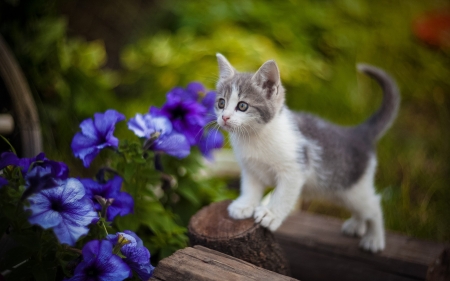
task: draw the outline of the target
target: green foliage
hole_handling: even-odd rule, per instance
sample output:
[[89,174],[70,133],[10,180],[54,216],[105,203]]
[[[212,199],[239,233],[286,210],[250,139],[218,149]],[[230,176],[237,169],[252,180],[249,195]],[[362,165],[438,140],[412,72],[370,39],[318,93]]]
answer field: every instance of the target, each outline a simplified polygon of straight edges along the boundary
[[[283,83],[287,91],[287,102],[291,109],[309,111],[341,124],[358,124],[376,109],[381,99],[379,86],[366,77],[355,73],[356,62],[367,62],[384,68],[396,78],[402,92],[402,103],[399,118],[378,146],[379,165],[376,183],[382,195],[387,228],[418,237],[440,240],[450,240],[450,190],[447,186],[450,173],[448,162],[450,155],[450,112],[449,51],[430,47],[417,40],[411,30],[411,25],[418,16],[429,10],[442,8],[444,1],[377,1],[357,0],[321,1],[303,0],[281,1],[228,0],[220,1],[203,0],[195,1],[169,0],[156,7],[158,13],[170,15],[166,18],[160,16],[150,29],[137,32],[142,35],[124,49],[121,56],[123,69],[115,72],[101,68],[107,58],[102,41],[87,42],[67,36],[66,19],[57,14],[52,1],[0,1],[0,32],[8,41],[27,76],[39,106],[48,155],[71,164],[71,169],[77,168],[80,174],[92,174],[99,162],[88,172],[82,170],[79,162],[73,161],[69,146],[80,120],[109,108],[115,108],[127,115],[147,111],[150,104],[161,105],[165,92],[176,85],[185,86],[189,81],[198,80],[213,88],[217,77],[216,52],[222,52],[238,70],[255,71],[265,60],[275,59],[279,65]],[[126,179],[126,190],[135,196],[148,194],[138,200],[137,215],[118,219],[116,225],[148,234],[153,238],[145,244],[163,256],[187,242],[182,232],[191,214],[203,204],[231,196],[217,179],[201,179],[202,171],[195,156],[187,162],[163,158],[166,175],[172,176],[165,191],[159,183],[161,174],[150,172],[152,157],[144,159],[137,143],[129,145],[130,151],[121,151],[132,164],[116,167]],[[335,210],[313,203],[310,209],[332,215]],[[155,215],[150,218],[140,214],[151,210]],[[119,135],[127,134],[119,125]],[[162,195],[152,197],[151,192]]]
[[[193,151],[190,156],[181,160],[163,155],[156,155],[142,150],[143,142],[122,141],[118,150],[119,154],[112,162],[112,166],[118,173],[124,177],[124,190],[131,194],[135,201],[135,209],[133,214],[118,218],[114,221],[117,229],[126,229],[134,231],[141,237],[145,237],[144,242],[154,256],[159,259],[167,256],[179,249],[187,246],[186,227],[191,216],[198,211],[201,207],[214,201],[231,198],[234,194],[227,190],[223,182],[219,180],[203,179],[198,176],[202,166],[202,155],[197,151]],[[162,165],[164,173],[155,169],[155,160],[158,157],[162,158]]]
[[[360,123],[376,110],[381,100],[380,87],[368,78],[356,73],[355,63],[366,62],[383,68],[394,76],[401,90],[402,102],[399,116],[393,127],[378,145],[379,166],[376,183],[382,195],[387,228],[419,237],[440,240],[449,240],[450,226],[450,191],[447,186],[449,178],[450,139],[449,126],[450,114],[449,51],[428,46],[416,38],[411,27],[418,17],[430,10],[442,8],[442,1],[379,1],[375,3],[363,0],[351,1],[263,1],[243,0],[212,1],[208,0],[192,1],[167,0],[164,9],[175,15],[170,29],[161,30],[141,38],[124,49],[121,59],[125,68],[123,83],[128,86],[128,91],[145,93],[143,99],[159,103],[163,97],[151,94],[155,88],[168,89],[174,84],[184,84],[192,80],[201,80],[212,88],[217,78],[216,51],[224,54],[237,69],[243,71],[255,71],[265,60],[275,59],[280,67],[283,84],[287,90],[287,102],[291,109],[312,112],[339,124],[350,125]],[[335,210],[323,204],[313,203],[310,210],[336,215]],[[129,101],[129,108],[140,108],[138,102]]]
[[77,166],[69,152],[71,139],[77,130],[80,121],[96,112],[103,111],[118,104],[117,98],[113,91],[119,80],[117,73],[102,68],[107,59],[105,49],[102,41],[87,42],[77,38],[68,38],[67,33],[67,20],[63,17],[56,14],[56,1],[33,0],[33,1],[0,2],[0,32],[14,53],[27,77],[39,110],[47,156],[52,157],[56,156],[65,162]]

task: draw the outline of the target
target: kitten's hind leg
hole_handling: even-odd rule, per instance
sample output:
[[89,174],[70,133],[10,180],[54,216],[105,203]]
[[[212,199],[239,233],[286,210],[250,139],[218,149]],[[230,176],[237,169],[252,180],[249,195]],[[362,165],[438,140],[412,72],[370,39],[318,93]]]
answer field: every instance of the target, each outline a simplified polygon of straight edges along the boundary
[[260,180],[252,174],[242,169],[241,182],[241,188],[240,196],[235,200],[228,206],[228,211],[231,218],[238,219],[244,219],[252,217],[254,213],[255,209],[259,204],[263,196],[264,187]]
[[376,164],[375,157],[369,162],[365,175],[353,186],[344,192],[343,200],[352,213],[352,217],[343,224],[342,229],[345,234],[358,235],[362,236],[360,243],[360,247],[366,251],[377,252],[383,250],[385,247],[385,238],[383,218],[380,202],[380,196],[375,193],[373,182]]
[[362,236],[360,247],[366,251],[377,252],[384,249],[385,245],[383,218],[380,202],[380,197],[374,193],[374,188],[371,186],[354,186],[352,191],[348,191],[349,195],[345,197],[346,206],[352,211],[352,217],[343,224],[342,230],[345,234],[352,235]]

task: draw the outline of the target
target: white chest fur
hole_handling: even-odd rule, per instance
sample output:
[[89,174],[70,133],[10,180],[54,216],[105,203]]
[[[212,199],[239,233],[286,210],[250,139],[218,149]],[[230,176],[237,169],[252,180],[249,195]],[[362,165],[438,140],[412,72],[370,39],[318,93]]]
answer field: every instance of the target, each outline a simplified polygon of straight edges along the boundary
[[290,117],[290,112],[285,108],[282,113],[278,115],[261,129],[260,131],[251,135],[240,134],[242,135],[232,134],[231,139],[234,151],[242,169],[254,174],[262,180],[265,185],[276,185],[276,179],[280,174],[295,170],[300,171],[298,160],[299,152],[299,148],[305,141],[299,131],[295,129],[295,125]]

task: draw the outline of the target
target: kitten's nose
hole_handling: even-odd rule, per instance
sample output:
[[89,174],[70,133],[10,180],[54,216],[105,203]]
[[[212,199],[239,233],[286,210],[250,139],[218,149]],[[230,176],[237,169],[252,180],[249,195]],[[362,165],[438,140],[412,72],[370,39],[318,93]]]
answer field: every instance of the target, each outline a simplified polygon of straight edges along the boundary
[[230,116],[228,116],[222,115],[222,118],[224,121],[225,122],[230,119]]

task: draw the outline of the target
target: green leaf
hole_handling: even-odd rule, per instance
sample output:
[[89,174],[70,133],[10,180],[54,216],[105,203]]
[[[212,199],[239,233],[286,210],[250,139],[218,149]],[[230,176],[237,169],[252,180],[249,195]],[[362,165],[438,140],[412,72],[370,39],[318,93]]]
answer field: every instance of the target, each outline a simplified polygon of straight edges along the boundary
[[200,206],[201,202],[200,201],[200,197],[198,193],[198,188],[194,185],[190,185],[182,184],[178,187],[177,191],[180,195],[187,199],[192,205],[196,206]]
[[130,230],[134,232],[136,232],[140,225],[140,221],[138,217],[136,215],[132,214],[124,216],[120,217],[117,217],[114,222],[117,226],[117,228],[123,231],[124,230]]

